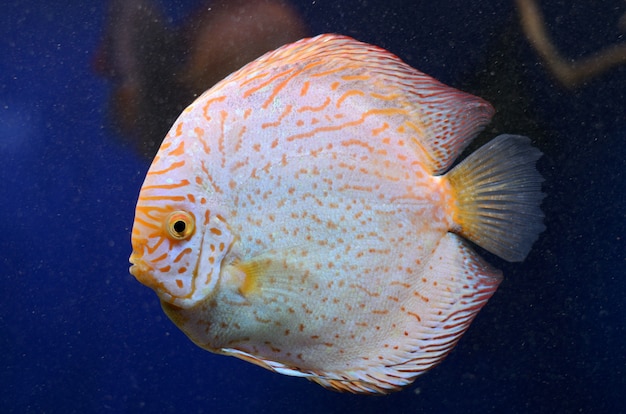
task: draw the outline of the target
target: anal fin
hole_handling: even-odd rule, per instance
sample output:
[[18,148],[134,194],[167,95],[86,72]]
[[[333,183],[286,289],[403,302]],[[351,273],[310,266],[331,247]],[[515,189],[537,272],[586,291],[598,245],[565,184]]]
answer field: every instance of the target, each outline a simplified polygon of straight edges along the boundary
[[428,281],[416,287],[413,296],[406,307],[412,314],[419,315],[419,320],[413,317],[408,318],[406,329],[408,337],[401,337],[399,349],[384,360],[372,359],[370,364],[343,372],[315,372],[309,379],[333,390],[367,394],[383,394],[395,391],[413,382],[416,377],[422,374],[443,360],[456,344],[479,312],[495,292],[502,279],[501,272],[488,264],[458,235],[448,232],[441,240],[434,253],[426,264],[421,279]]
[[428,280],[419,290],[419,298],[413,302],[413,310],[420,315],[421,321],[413,323],[410,333],[410,339],[404,352],[407,361],[387,368],[396,370],[401,373],[413,372],[416,377],[440,362],[453,348],[468,328],[478,313],[496,291],[502,279],[502,273],[484,261],[459,235],[447,233],[442,239],[426,265],[422,280]]

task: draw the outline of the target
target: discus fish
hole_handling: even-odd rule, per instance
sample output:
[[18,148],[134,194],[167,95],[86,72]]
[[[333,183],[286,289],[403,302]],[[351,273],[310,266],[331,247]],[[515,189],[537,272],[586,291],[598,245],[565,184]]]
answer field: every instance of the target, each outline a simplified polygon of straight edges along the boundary
[[452,168],[460,153],[491,119],[494,109],[484,100],[449,87],[412,68],[387,51],[342,35],[321,35],[281,47],[244,66],[203,94],[182,113],[164,140],[140,190],[132,234],[131,274],[156,292],[167,315],[196,345],[213,352],[235,356],[279,373],[304,377],[333,390],[377,394],[398,390],[441,361],[448,354],[500,284],[501,274],[477,255],[465,238],[508,261],[522,261],[543,228],[541,209],[541,177],[534,166],[541,155],[524,136],[500,135]]

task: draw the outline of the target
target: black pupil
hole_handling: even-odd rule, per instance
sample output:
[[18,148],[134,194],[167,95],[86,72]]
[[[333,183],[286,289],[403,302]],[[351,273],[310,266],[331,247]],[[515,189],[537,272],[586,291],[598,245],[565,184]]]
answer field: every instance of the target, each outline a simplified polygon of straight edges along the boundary
[[174,223],[173,228],[177,234],[178,232],[179,234],[184,232],[186,228],[186,225],[184,221],[179,220]]

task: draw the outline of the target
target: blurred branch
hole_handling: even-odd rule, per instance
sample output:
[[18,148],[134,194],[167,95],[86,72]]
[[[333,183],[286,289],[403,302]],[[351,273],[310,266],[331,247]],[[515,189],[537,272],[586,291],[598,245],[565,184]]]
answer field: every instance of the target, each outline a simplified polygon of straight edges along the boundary
[[[516,0],[519,15],[522,28],[530,43],[545,62],[548,68],[559,82],[569,88],[576,88],[586,81],[612,68],[626,63],[626,43],[611,45],[589,56],[576,61],[569,61],[562,57],[547,32],[545,23],[541,11],[534,0]],[[626,20],[626,15],[623,15],[620,24]]]

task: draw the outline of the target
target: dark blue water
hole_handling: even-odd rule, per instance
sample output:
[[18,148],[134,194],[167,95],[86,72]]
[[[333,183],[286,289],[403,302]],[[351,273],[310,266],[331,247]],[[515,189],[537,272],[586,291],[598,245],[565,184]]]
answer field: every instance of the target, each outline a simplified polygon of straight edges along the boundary
[[[511,1],[478,1],[444,0],[436,2],[330,1],[294,2],[313,33],[340,32],[385,47],[419,69],[446,83],[493,100],[499,110],[491,136],[504,131],[529,134],[545,155],[538,165],[546,180],[544,209],[547,228],[525,262],[511,265],[490,257],[505,273],[505,282],[446,361],[402,392],[378,398],[336,394],[301,379],[277,375],[235,359],[213,355],[195,346],[163,315],[155,295],[128,275],[129,241],[136,197],[149,163],[127,147],[108,124],[106,106],[111,83],[95,75],[92,62],[104,28],[105,5],[71,0],[52,7],[49,2],[32,0],[4,4],[0,24],[0,412],[65,413],[107,412],[202,413],[410,413],[566,413],[626,413],[623,395],[626,384],[626,67],[614,69],[571,92],[559,86],[546,72],[518,29]],[[561,0],[541,1],[553,35],[565,55],[573,59],[624,39],[615,25],[626,8],[622,1],[613,0],[576,8]],[[180,19],[194,4],[169,4],[168,15]],[[513,78],[499,71],[510,70]]]

